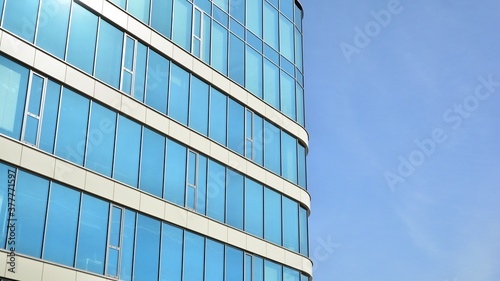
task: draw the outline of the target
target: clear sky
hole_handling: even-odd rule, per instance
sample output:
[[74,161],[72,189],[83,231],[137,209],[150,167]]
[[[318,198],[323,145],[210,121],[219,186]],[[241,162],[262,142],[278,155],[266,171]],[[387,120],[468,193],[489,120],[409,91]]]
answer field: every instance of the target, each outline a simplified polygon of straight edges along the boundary
[[500,281],[500,116],[500,1],[493,0],[302,0],[304,9],[307,128],[310,134],[310,149],[308,159],[308,185],[312,198],[312,215],[310,219],[310,250],[314,265],[315,281]]

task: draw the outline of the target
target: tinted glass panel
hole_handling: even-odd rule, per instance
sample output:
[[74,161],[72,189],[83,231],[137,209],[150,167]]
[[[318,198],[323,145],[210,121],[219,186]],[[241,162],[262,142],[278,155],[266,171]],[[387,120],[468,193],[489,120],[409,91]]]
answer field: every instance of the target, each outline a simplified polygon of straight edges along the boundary
[[169,71],[169,61],[155,52],[151,50],[149,52],[149,57],[147,75],[146,101],[146,105],[147,104],[159,111],[166,114],[167,106],[168,81]]
[[239,250],[229,246],[226,246],[226,261],[225,265],[226,273],[226,280],[237,281],[243,281],[243,252]]
[[281,88],[280,92],[281,94],[281,111],[293,120],[297,119],[296,118],[296,106],[295,104],[296,100],[295,93],[295,82],[293,78],[282,71],[281,74],[281,78],[280,82]]
[[264,62],[264,100],[272,106],[278,110],[280,105],[279,98],[279,76],[280,76],[278,67],[266,59]]
[[206,212],[206,205],[207,183],[207,158],[201,155],[198,155],[198,181],[197,192],[198,190],[197,198],[196,211],[199,213],[204,215]]
[[57,116],[59,105],[60,92],[61,88],[60,85],[50,80],[48,80],[46,91],[44,107],[43,116],[43,120],[39,144],[39,148],[49,153],[53,153],[55,138]]
[[292,0],[280,0],[280,11],[286,15],[289,19],[293,20],[294,10],[294,1]]
[[229,70],[229,77],[233,80],[239,84],[243,86],[245,85],[244,66],[245,53],[244,50],[245,45],[242,40],[236,37],[235,35],[231,34],[230,39]]
[[116,125],[116,113],[94,102],[92,104],[90,126],[87,146],[86,167],[107,176],[111,176],[114,147],[114,141]]
[[244,196],[243,176],[233,171],[228,169],[227,188],[226,216],[226,222],[230,225],[239,229],[243,230],[243,194]]
[[160,281],[176,281],[181,280],[182,254],[183,250],[182,248],[183,240],[183,231],[179,228],[163,223],[162,238],[161,270]]
[[297,184],[297,142],[295,138],[288,134],[282,131],[282,175],[287,179]]
[[205,270],[206,268],[205,277],[205,281],[218,281],[223,280],[224,268],[224,245],[220,243],[214,241],[210,239],[206,239],[206,263]]
[[245,231],[246,231],[259,237],[263,237],[264,216],[263,195],[263,186],[248,178],[246,178],[245,193]]
[[149,16],[150,0],[129,0],[128,3],[128,11],[133,15],[143,22],[147,24],[149,23]]
[[244,150],[244,143],[245,139],[244,130],[244,107],[231,99],[229,100],[228,132],[228,147],[237,153],[243,156]]
[[165,0],[161,1],[153,1],[152,5],[151,16],[151,26],[162,34],[168,38],[170,38],[171,34],[171,29],[172,7],[172,0]]
[[184,204],[184,196],[186,176],[186,148],[183,146],[173,141],[168,140],[167,149],[167,155],[165,185],[165,189],[164,198],[176,204],[183,206]]
[[[0,105],[0,126],[0,133],[19,140],[20,138],[27,89],[29,70],[9,60],[2,56],[0,56],[0,87],[3,91],[0,91],[0,98],[3,102]],[[16,3],[19,1],[11,1]]]
[[210,64],[210,56],[211,28],[211,19],[208,15],[204,14],[203,17],[203,21],[202,48],[202,59],[205,63]]
[[223,74],[227,74],[227,42],[228,38],[227,31],[224,27],[217,23],[213,21],[212,28],[212,42],[211,40],[212,45],[211,52],[212,50],[211,63],[212,67],[219,71]]
[[[6,185],[5,188],[0,188],[0,202],[1,206],[8,206],[9,203],[9,193],[15,185],[16,177],[16,169],[1,162],[0,163],[0,177],[4,177]],[[8,230],[8,223],[10,216],[10,212],[8,211],[8,207],[0,208],[0,248],[5,249],[6,247],[6,241]]]
[[141,135],[141,127],[140,125],[121,115],[120,114],[118,121],[118,129],[116,140],[116,145],[114,173],[114,178],[132,186],[137,188],[138,180],[139,158]]
[[72,267],[74,262],[78,216],[80,201],[80,193],[76,191],[52,182],[50,193],[49,213],[48,213],[46,234],[44,244],[44,250],[43,259],[51,261],[68,266]]
[[232,0],[231,2],[230,0],[230,15],[242,23],[245,23],[245,12],[246,0],[242,0],[236,1]]
[[260,165],[263,165],[264,145],[263,141],[264,141],[263,119],[259,116],[258,115],[254,115],[254,161]]
[[296,28],[295,31],[295,62],[300,71],[302,71],[303,66],[302,43],[302,36],[300,33]]
[[136,220],[136,213],[129,210],[125,210],[125,215],[123,227],[122,243],[121,254],[121,259],[120,278],[121,280],[130,281],[132,280],[132,265],[134,250],[134,240],[135,236]]
[[171,72],[170,85],[170,93],[169,102],[171,106],[169,108],[169,116],[187,126],[188,116],[188,105],[189,83],[190,74],[186,71],[176,65],[172,64]]
[[280,15],[280,23],[279,21],[280,29],[279,35],[280,39],[280,53],[285,57],[292,62],[294,62],[294,31],[293,24],[287,19],[284,16]]
[[307,187],[306,168],[306,156],[305,147],[299,144],[298,149],[298,165],[299,175],[298,173],[299,178],[298,183],[301,187],[305,188]]
[[43,91],[44,79],[41,77],[37,75],[32,75],[31,87],[30,91],[30,95],[28,107],[28,111],[33,114],[38,116],[40,115],[40,111],[42,95]]
[[3,27],[30,42],[33,42],[35,30],[35,24],[37,21],[37,17],[39,2],[39,0],[11,1],[6,1],[3,23]]
[[[133,97],[142,102],[144,101],[145,84],[146,74],[147,49],[143,44],[142,44],[137,42],[137,52],[135,70],[135,79],[133,87]],[[167,72],[165,81],[168,81],[168,72]],[[165,87],[166,90],[169,87]]]
[[299,227],[300,234],[299,232],[300,238],[300,253],[304,254],[304,255],[308,256],[308,227],[307,216],[307,212],[304,208],[300,207],[299,208],[299,217],[300,229]]
[[246,24],[247,28],[260,37],[262,36],[262,1],[247,1],[247,11]]
[[264,166],[277,174],[280,174],[280,131],[277,127],[266,121],[264,121]]
[[134,266],[134,280],[158,280],[159,266],[160,233],[160,221],[154,219],[140,214],[139,213],[137,221],[137,235],[135,251]]
[[272,47],[276,50],[278,50],[278,11],[265,1],[264,3],[264,40],[268,45]]
[[72,9],[72,14],[68,47],[67,60],[70,63],[88,73],[92,75],[93,70],[96,41],[98,18],[87,10],[79,5],[75,3]]
[[283,275],[284,279],[282,280],[287,281],[300,281],[300,276],[299,272],[290,268],[286,267],[284,267],[284,277]]
[[112,0],[110,1],[118,5],[123,9],[127,8],[126,7],[126,1],[128,0]]
[[265,263],[265,281],[282,281],[282,266],[276,263],[266,260]]
[[265,228],[264,238],[281,246],[281,195],[274,191],[268,188],[265,188],[264,193],[264,206],[265,214],[264,212],[265,219],[265,223],[264,230]]
[[[15,219],[17,219],[17,224],[15,240],[15,244],[16,252],[39,258],[41,254],[46,212],[48,192],[49,182],[39,177],[22,171],[18,171],[15,195]],[[7,173],[1,175],[7,180]]]
[[210,138],[224,145],[226,144],[226,123],[227,115],[226,111],[227,103],[227,97],[218,91],[212,88],[210,96],[210,132],[209,134]]
[[142,148],[140,182],[140,189],[162,198],[163,181],[165,157],[165,137],[149,129],[145,128],[144,129]]
[[58,128],[56,150],[56,155],[79,165],[83,165],[83,160],[84,156],[87,131],[87,121],[89,114],[89,100],[66,88],[63,91],[60,112]]
[[264,260],[261,258],[254,256],[253,259],[253,281],[263,281],[264,279]]
[[262,98],[262,55],[257,52],[253,49],[248,46],[246,48],[246,88],[255,95],[260,98]]
[[189,118],[189,127],[190,127],[204,135],[208,135],[208,109],[209,89],[208,85],[196,77],[192,76],[191,83],[190,97]]
[[173,22],[173,41],[186,50],[190,52],[191,46],[191,40],[192,8],[192,4],[191,4],[185,0],[174,0],[174,14],[175,14]]
[[304,98],[304,93],[302,88],[297,82],[296,87],[296,95],[297,115],[297,122],[303,126],[305,125]]
[[118,89],[119,87],[121,66],[123,39],[123,33],[119,30],[105,21],[101,19],[100,26],[98,44],[96,66],[95,73],[96,77]]
[[298,211],[298,203],[286,197],[283,197],[283,246],[291,250],[298,252],[299,250],[299,240],[298,238],[299,234]]
[[106,244],[108,220],[109,203],[91,196],[84,194],[82,198],[82,207],[80,217],[79,236],[77,254],[76,267],[85,270],[100,274],[104,274],[104,268]]
[[224,223],[225,197],[226,171],[225,167],[209,159],[208,168],[208,182],[207,205],[207,216]]
[[214,4],[215,4],[226,12],[228,12],[229,2],[228,4],[229,0],[213,0]]
[[204,239],[203,237],[187,231],[186,230],[184,240],[184,261],[183,274],[184,280],[197,281],[203,281],[204,257]]
[[42,3],[36,41],[36,45],[48,51],[52,54],[62,59],[64,58],[64,53],[66,45],[66,40],[68,28],[71,1],[51,0],[43,0]]

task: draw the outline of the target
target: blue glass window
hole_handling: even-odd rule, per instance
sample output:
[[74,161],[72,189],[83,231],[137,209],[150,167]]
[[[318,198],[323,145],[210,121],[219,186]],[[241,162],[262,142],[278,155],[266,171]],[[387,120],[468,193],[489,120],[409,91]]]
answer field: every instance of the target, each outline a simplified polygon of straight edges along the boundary
[[111,220],[109,230],[109,238],[108,245],[107,262],[106,275],[115,277],[119,276],[119,261],[121,242],[121,230],[123,214],[123,209],[113,205],[111,213]]
[[226,28],[228,28],[228,14],[224,11],[216,6],[213,6],[213,17],[216,21],[220,23]]
[[120,280],[131,281],[132,279],[133,258],[134,254],[134,244],[136,224],[136,213],[129,210],[125,210],[123,228],[121,255]]
[[254,151],[253,160],[260,165],[263,165],[264,145],[264,141],[263,118],[255,114],[254,115],[254,142],[253,140],[254,146]]
[[246,24],[247,28],[257,35],[257,36],[262,37],[262,2],[264,1],[247,1],[246,4],[246,9],[247,13],[246,18]]
[[209,107],[208,103],[209,97],[209,86],[204,82],[197,78],[192,75],[191,82],[190,96],[189,103],[190,103],[189,110],[189,127],[206,136],[207,136],[208,132],[208,111]]
[[264,231],[265,229],[264,238],[267,240],[279,245],[281,245],[281,238],[282,234],[281,227],[282,223],[281,218],[281,195],[278,193],[266,187],[264,190]]
[[176,281],[181,280],[182,259],[183,247],[183,230],[179,228],[173,226],[169,224],[163,223],[162,238],[161,266],[160,281]]
[[242,86],[246,85],[245,84],[245,74],[244,76],[245,70],[244,65],[245,57],[245,53],[244,51],[245,45],[242,40],[235,36],[236,35],[230,34],[230,43],[229,66],[229,77],[236,82]]
[[251,32],[247,30],[246,33],[246,38],[247,44],[248,44],[260,52],[262,52],[262,47],[263,43],[262,40]]
[[[0,133],[19,140],[20,139],[23,116],[27,90],[29,74],[29,70],[2,56],[0,56],[0,85],[2,85],[2,91],[0,91],[0,100],[4,101],[0,105],[0,110],[2,113],[0,116]],[[18,1],[10,1],[13,2],[20,2]]]
[[279,96],[279,81],[280,75],[278,67],[268,60],[266,59],[264,62],[264,100],[272,106],[278,110],[280,105]]
[[[39,258],[41,254],[47,204],[49,182],[46,180],[34,175],[22,171],[18,171],[17,176],[15,204],[15,218],[18,224],[16,229],[15,246],[17,252]],[[5,204],[5,209],[7,209],[7,204]],[[7,172],[4,177],[7,178]]]
[[53,153],[55,138],[56,131],[57,115],[59,107],[59,103],[61,87],[60,85],[50,80],[48,80],[47,84],[43,114],[42,126],[41,131],[39,144],[39,148],[49,153]]
[[281,77],[280,81],[281,87],[280,94],[281,92],[281,111],[293,120],[297,119],[296,118],[296,106],[295,101],[296,103],[295,90],[295,82],[293,78],[285,73],[286,72],[281,71]]
[[78,217],[80,202],[80,193],[76,191],[52,182],[50,193],[49,207],[44,245],[43,259],[51,261],[71,267],[74,263]]
[[0,0],[0,22],[2,18],[4,4],[4,0]]
[[278,11],[265,1],[264,2],[264,42],[265,42],[276,50],[278,50]]
[[297,140],[289,134],[282,132],[282,173],[283,177],[293,182],[293,183],[297,183]]
[[264,260],[261,258],[254,256],[253,259],[253,281],[264,281]]
[[131,0],[129,1],[128,2],[128,11],[133,15],[146,24],[150,23],[149,22],[149,18],[150,0]]
[[[147,47],[141,43],[137,42],[137,52],[135,70],[135,79],[133,87],[133,97],[142,102],[144,101],[144,97],[146,80],[146,71],[147,51]],[[168,84],[168,71],[166,76],[165,76]],[[165,87],[166,90],[169,87]],[[168,66],[167,69],[168,70]]]
[[135,249],[134,268],[134,279],[147,281],[148,280],[158,280],[159,269],[160,239],[160,228],[161,226],[160,221],[154,219],[140,214],[138,214],[137,225],[137,236]]
[[186,207],[195,210],[197,182],[197,169],[198,165],[197,161],[198,157],[198,154],[192,151],[188,151],[188,171],[186,193],[187,198],[186,199]]
[[235,248],[228,246],[226,246],[226,260],[225,264],[226,276],[226,280],[237,281],[243,281],[243,252]]
[[116,4],[122,8],[123,9],[127,8],[126,7],[126,4],[127,0],[112,0],[110,1]]
[[297,119],[296,119],[299,124],[303,126],[305,125],[305,112],[304,105],[304,91],[302,87],[297,83],[296,84],[296,97],[297,115]]
[[228,147],[240,155],[244,155],[245,134],[244,129],[244,116],[245,112],[243,106],[231,99],[229,99],[228,118]]
[[245,12],[246,0],[240,0],[236,1],[232,0],[231,2],[230,0],[230,5],[229,9],[230,15],[241,23],[245,23]]
[[306,168],[306,154],[305,147],[299,143],[298,148],[298,182],[299,186],[304,187],[302,188],[307,188]]
[[[7,206],[4,208],[0,208],[0,248],[6,249],[6,245],[7,239],[6,241],[8,230],[8,223],[10,216],[10,212],[8,211],[9,203],[9,193],[12,189],[15,184],[16,178],[16,173],[17,173],[16,169],[1,162],[0,163],[0,177],[3,177],[8,185],[3,188],[0,188],[0,206]],[[19,187],[19,182],[16,186]]]
[[54,55],[62,59],[64,58],[64,53],[66,45],[66,39],[68,28],[71,1],[49,0],[43,0],[42,2],[37,34],[36,43],[39,46]]
[[184,206],[184,199],[186,175],[186,148],[174,141],[168,139],[167,148],[167,153],[165,184],[164,198],[172,202],[181,206]]
[[286,267],[285,266],[283,271],[284,273],[283,275],[284,279],[282,280],[287,281],[300,281],[300,273],[296,270]]
[[209,15],[211,15],[211,13],[212,5],[211,0],[194,0],[195,5]]
[[101,19],[100,23],[96,64],[95,71],[95,76],[105,82],[117,89],[119,88],[121,68],[123,39],[123,33],[112,25]]
[[228,34],[227,36],[228,31],[224,27],[214,21],[212,25],[211,56],[211,66],[225,75],[227,74],[227,56],[228,52],[227,48]]
[[264,217],[263,194],[263,186],[248,178],[246,178],[245,185],[245,231],[252,234],[262,238],[263,236]]
[[266,260],[265,263],[265,280],[268,281],[282,281],[283,279],[282,270],[282,266],[276,263]]
[[293,20],[294,10],[294,5],[295,1],[291,0],[280,0],[280,11],[284,14],[290,19]]
[[211,39],[211,21],[212,21],[209,15],[205,14],[203,14],[203,25],[202,44],[201,49],[202,47],[201,54],[202,52],[201,57],[204,62],[208,64],[210,64],[211,60],[210,59],[211,43],[210,45]]
[[148,65],[147,76],[146,99],[146,103],[155,109],[165,114],[167,109],[167,102],[169,67],[170,62],[162,56],[151,50],[149,52]]
[[236,35],[240,38],[244,39],[245,37],[245,30],[244,26],[239,23],[232,18],[231,17],[230,24],[230,31]]
[[186,231],[184,238],[184,253],[183,257],[184,261],[183,272],[183,276],[184,280],[197,281],[203,281],[204,261],[204,251],[205,247],[204,243],[204,239],[202,236]]
[[98,17],[74,2],[72,9],[72,16],[71,20],[67,54],[67,61],[77,67],[90,74],[94,73],[93,72],[94,61],[96,42],[98,19]]
[[165,137],[149,129],[144,128],[143,136],[141,160],[140,185],[140,189],[159,197],[162,197],[165,156]]
[[241,230],[243,230],[243,205],[244,187],[243,176],[240,174],[228,169],[227,178],[227,186],[226,193],[227,191],[226,212],[226,223]]
[[156,30],[169,39],[171,36],[171,29],[172,7],[172,0],[164,0],[162,1],[153,1],[152,5],[151,14],[151,26]]
[[226,135],[227,107],[227,97],[223,94],[213,88],[212,87],[210,97],[210,108],[209,115],[210,113],[209,128],[209,134],[210,138],[218,142],[223,145],[226,145]]
[[226,174],[226,168],[223,166],[209,159],[208,164],[208,181],[207,204],[207,216],[219,221],[220,222],[224,222],[225,198]]
[[141,136],[141,126],[137,123],[119,114],[116,142],[116,147],[114,169],[114,178],[133,187],[137,187],[138,181],[139,159]]
[[45,79],[35,74],[32,75],[28,104],[24,134],[23,140],[34,145],[38,145],[37,141],[40,124],[41,101],[42,99],[44,84]]
[[108,221],[109,203],[91,196],[84,194],[82,198],[82,205],[80,217],[79,233],[77,254],[76,261],[76,267],[85,270],[100,274],[104,274],[104,269],[106,246]]
[[308,232],[307,211],[303,207],[299,207],[299,228],[300,234],[299,232],[300,238],[300,253],[304,254],[304,255],[308,256]]
[[37,21],[37,17],[39,4],[40,0],[11,1],[6,1],[3,23],[3,27],[19,36],[24,39],[30,42],[33,42],[35,31],[35,25]]
[[205,215],[206,211],[206,205],[207,183],[207,158],[201,155],[198,155],[198,174],[197,191],[198,193],[196,197],[197,202],[196,205],[196,212]]
[[309,280],[308,276],[302,274],[301,277],[301,281],[309,281]]
[[208,238],[206,241],[206,250],[205,281],[219,281],[224,280],[223,275],[224,277],[224,245]]
[[191,43],[192,15],[192,4],[185,0],[174,0],[174,10],[173,29],[173,33],[172,38],[174,42],[189,52],[191,49]]
[[249,91],[258,97],[262,99],[262,55],[257,52],[253,49],[247,45],[246,48],[246,76],[245,74],[246,87]]
[[280,175],[280,158],[281,160],[280,154],[281,146],[280,135],[280,131],[277,127],[266,121],[264,121],[264,166],[275,173]]
[[189,92],[190,74],[186,71],[178,66],[172,63],[170,81],[169,110],[168,115],[174,119],[180,122],[185,125],[187,125],[188,117],[188,102]]
[[302,31],[302,11],[296,3],[295,8],[295,23],[299,30],[300,31]]
[[60,112],[57,136],[56,151],[56,155],[79,165],[83,165],[83,161],[84,157],[87,131],[87,122],[89,114],[89,100],[66,88],[63,91]]
[[87,147],[86,162],[85,166],[92,170],[111,177],[114,147],[116,123],[116,113],[94,102],[92,102],[91,114],[89,132]]
[[299,250],[299,225],[298,218],[299,220],[298,207],[298,203],[286,197],[283,197],[283,246],[293,251],[298,252]]
[[302,72],[303,67],[303,63],[302,44],[302,36],[298,30],[299,29],[295,29],[295,63],[298,69]]
[[213,0],[214,5],[215,4],[226,12],[228,12],[229,0]]
[[280,36],[280,53],[289,60],[289,61],[294,62],[294,28],[292,23],[282,15],[280,15],[279,25],[280,27],[279,38]]

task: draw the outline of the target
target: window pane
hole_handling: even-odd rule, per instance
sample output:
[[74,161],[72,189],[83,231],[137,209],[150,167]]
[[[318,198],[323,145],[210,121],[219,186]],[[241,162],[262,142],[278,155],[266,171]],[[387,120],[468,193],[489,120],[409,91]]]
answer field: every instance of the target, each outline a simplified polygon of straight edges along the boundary
[[280,11],[284,14],[290,19],[293,20],[294,10],[294,1],[292,0],[280,0]]
[[[133,97],[138,100],[142,102],[144,101],[145,84],[146,74],[147,51],[147,47],[137,41],[137,52],[135,70],[135,79],[133,87]],[[164,79],[168,82],[168,71]],[[169,87],[165,87],[166,90]]]
[[295,23],[299,30],[302,31],[302,11],[296,3],[295,5]]
[[213,21],[212,28],[212,47],[211,49],[212,53],[211,62],[211,66],[225,75],[227,74],[227,42],[228,38],[227,31],[224,27],[217,23]]
[[262,37],[262,1],[247,1],[247,11],[246,24],[247,28],[257,35],[257,36]]
[[[9,190],[11,193],[15,183],[17,170],[14,167],[6,165],[2,162],[0,162],[0,177],[4,178],[7,185],[3,188],[0,188],[0,206],[8,206],[9,203]],[[10,216],[10,212],[8,211],[8,207],[0,208],[0,248],[5,249],[6,247],[6,241],[8,230],[8,223]],[[36,197],[41,199],[43,197]],[[19,183],[16,185],[19,187]],[[12,194],[10,196],[12,199]],[[40,241],[41,244],[41,238]]]
[[245,280],[253,280],[252,277],[252,256],[247,254],[245,256]]
[[32,78],[30,91],[30,95],[28,107],[28,112],[38,116],[40,115],[41,102],[43,90],[44,79],[41,77],[37,75],[32,75]]
[[245,45],[242,40],[236,37],[235,35],[231,34],[230,39],[230,43],[229,66],[229,77],[243,87],[245,84],[245,68],[244,70],[245,53],[244,51]]
[[280,89],[281,97],[281,111],[293,120],[297,119],[296,118],[296,106],[295,101],[296,103],[295,90],[295,82],[293,78],[285,73],[286,72],[281,71],[281,78],[280,82],[281,90]]
[[162,197],[164,168],[165,146],[165,137],[149,129],[145,128],[143,137],[141,161],[140,189],[159,197]]
[[80,202],[80,192],[68,188],[52,182],[50,193],[49,213],[48,213],[46,234],[44,244],[44,250],[43,259],[44,259],[72,267],[74,263],[74,258],[76,242],[76,236],[78,217]]
[[264,62],[264,100],[272,106],[278,110],[280,105],[279,98],[279,71],[278,67],[266,59]]
[[263,194],[263,186],[248,178],[246,178],[245,193],[245,231],[255,235],[262,238],[263,236],[264,217]]
[[210,132],[209,134],[210,138],[218,142],[223,145],[227,144],[226,143],[226,123],[227,115],[226,111],[227,103],[227,97],[223,94],[216,90],[212,88],[210,96]]
[[211,43],[210,45],[211,39],[211,19],[207,14],[203,14],[203,32],[202,39],[203,37],[202,46],[202,59],[205,63],[210,64],[210,50]]
[[226,275],[226,280],[237,281],[243,281],[243,252],[235,248],[228,246],[226,246],[226,261],[225,265]]
[[[0,133],[19,140],[20,139],[23,116],[28,83],[29,70],[0,55],[0,88],[2,89],[0,92],[0,100],[2,101],[0,104]],[[16,3],[19,1],[11,1]]]
[[287,19],[282,15],[280,15],[280,23],[279,21],[280,31],[279,35],[280,39],[280,53],[285,57],[292,62],[294,62],[294,31],[293,24]]
[[95,51],[98,17],[74,2],[72,10],[72,15],[70,27],[69,41],[67,57],[67,61],[77,67],[90,74],[93,74],[93,67]]
[[2,13],[4,5],[4,0],[0,0],[0,22],[2,18]]
[[297,252],[299,251],[299,234],[298,211],[298,203],[286,197],[283,197],[283,245],[284,247]]
[[146,104],[165,114],[166,114],[167,106],[168,81],[169,71],[169,61],[162,56],[151,50],[150,49],[149,54],[147,75]]
[[308,256],[308,221],[307,212],[304,208],[300,207],[299,208],[299,212],[300,230],[299,228],[300,234],[300,253],[304,254],[304,255]]
[[282,266],[276,263],[266,260],[265,263],[265,281],[282,281]]
[[293,269],[286,267],[284,267],[284,281],[300,281],[300,276],[299,272]]
[[27,116],[26,123],[25,133],[24,137],[24,141],[25,141],[32,144],[36,144],[37,135],[38,129],[38,119],[31,116]]
[[113,205],[112,210],[110,228],[109,241],[109,245],[116,247],[121,247],[120,242],[121,230],[122,214],[123,212],[121,208],[114,206]]
[[298,30],[296,28],[295,31],[295,61],[296,65],[302,73],[303,66],[303,62],[302,45],[302,36]]
[[199,154],[198,159],[199,157],[198,162],[199,163],[198,170],[198,181],[197,192],[198,190],[197,199],[197,204],[196,211],[201,214],[205,215],[206,211],[206,204],[207,182],[207,158]]
[[154,219],[140,214],[139,213],[137,223],[137,237],[135,250],[134,269],[134,279],[147,281],[148,280],[158,280],[159,266],[160,233],[160,221]]
[[225,167],[209,159],[208,168],[208,177],[207,212],[207,216],[219,221],[220,222],[224,222],[225,198],[226,171]]
[[152,28],[156,30],[169,39],[171,36],[171,29],[172,7],[172,0],[155,1],[154,0],[152,4],[151,19],[151,24]]
[[224,245],[213,240],[207,238],[206,245],[206,250],[205,281],[219,281],[224,280],[223,276],[224,272]]
[[265,223],[264,230],[265,228],[264,238],[269,241],[279,245],[281,245],[281,195],[274,191],[268,188],[264,188],[264,209]]
[[86,160],[86,167],[92,170],[107,176],[111,176],[114,147],[116,124],[116,113],[94,102],[92,102],[91,114]]
[[84,156],[87,131],[87,122],[89,114],[89,100],[66,88],[63,91],[58,128],[56,150],[56,155],[79,165],[83,165]]
[[119,117],[116,141],[116,146],[114,170],[114,178],[122,182],[130,185],[137,188],[138,180],[139,159],[141,135],[141,126],[133,121],[121,115]]
[[240,174],[228,169],[227,188],[226,216],[226,223],[243,231],[243,197],[244,191],[243,180],[243,176]]
[[133,15],[143,22],[147,24],[149,24],[149,14],[150,0],[131,0],[129,1],[128,2],[128,11]]
[[168,139],[167,148],[167,154],[165,184],[165,189],[164,198],[171,202],[172,202],[181,206],[184,206],[184,193],[185,189],[186,169],[186,148],[178,143]]
[[189,52],[191,48],[191,40],[192,8],[192,4],[191,4],[185,0],[174,0],[174,9],[173,32],[173,41],[180,46]]
[[282,132],[282,173],[283,177],[293,182],[293,183],[297,183],[297,140],[289,134]]
[[42,3],[36,41],[36,45],[37,45],[54,55],[62,59],[64,58],[64,53],[66,46],[66,40],[68,28],[71,1],[67,0],[43,0]]
[[280,131],[277,127],[266,121],[264,121],[264,164],[266,168],[272,171],[277,174],[280,174],[280,159],[281,161],[280,152]]
[[12,1],[6,1],[3,23],[3,27],[19,36],[24,39],[30,42],[33,42],[35,30],[35,24],[37,21],[38,6],[40,1],[38,0]]
[[177,281],[181,280],[182,254],[183,237],[183,233],[182,229],[173,226],[169,224],[163,223],[162,238],[161,268],[161,272],[160,281]]
[[262,55],[255,51],[251,47],[247,46],[246,49],[246,88],[255,95],[260,98],[262,98]]
[[126,1],[128,0],[112,0],[110,1],[118,5],[123,9],[127,8],[126,7]]
[[264,2],[264,42],[265,42],[276,50],[278,50],[278,11],[265,1]]
[[79,235],[76,266],[78,268],[100,274],[104,274],[104,268],[108,220],[109,203],[91,196],[84,194],[82,198],[82,207],[80,217]]
[[208,110],[209,88],[207,84],[196,77],[192,76],[191,83],[190,95],[189,118],[189,127],[197,131],[206,136],[208,133]]
[[184,280],[197,281],[203,281],[204,257],[204,239],[203,237],[187,231],[185,232],[184,247],[184,259],[183,276]]
[[134,252],[134,243],[136,224],[136,213],[129,210],[125,210],[125,217],[123,229],[121,256],[120,280],[128,281],[132,281],[132,264]]
[[301,281],[309,281],[309,280],[308,276],[302,274],[301,277]]
[[253,281],[264,281],[264,260],[261,258],[254,256],[253,259]]
[[306,156],[305,147],[300,144],[299,143],[298,150],[298,168],[299,172],[298,176],[299,176],[298,182],[299,186],[300,186],[306,189],[307,187],[306,167]]
[[303,126],[305,125],[304,98],[304,91],[302,87],[297,83],[296,84],[296,94],[297,114],[297,119],[296,119],[299,124]]
[[188,101],[190,74],[186,71],[178,66],[172,63],[170,82],[169,109],[168,115],[169,116],[187,126],[188,112]]
[[119,250],[112,248],[110,248],[108,252],[107,269],[107,275],[111,276],[116,277],[118,276]]
[[243,156],[244,150],[244,143],[245,139],[244,130],[244,107],[239,104],[231,99],[229,99],[229,108],[228,113],[229,111],[228,122],[228,147],[237,153]]
[[[247,0],[242,0],[234,1],[236,0],[231,0],[230,3],[230,8],[229,6],[230,11],[229,11],[231,16],[236,19],[241,23],[245,23],[245,1]],[[253,0],[249,0],[251,1]]]
[[58,84],[50,80],[48,80],[46,91],[44,107],[43,115],[43,119],[40,139],[39,148],[49,153],[53,153],[55,138],[56,129],[57,115],[59,107],[59,102],[61,86]]
[[[22,171],[18,171],[17,176],[15,204],[15,218],[17,222],[15,246],[17,252],[38,258],[40,258],[41,254],[45,222],[49,182],[46,180],[34,175]],[[4,178],[7,179],[7,172]]]
[[254,161],[260,165],[263,165],[264,145],[264,139],[263,134],[264,136],[263,123],[263,118],[257,115],[254,115]]
[[100,23],[97,56],[95,76],[105,82],[118,89],[119,87],[121,67],[123,39],[123,32],[122,32],[110,24],[101,19]]
[[228,12],[229,0],[213,0],[214,5],[215,4],[226,12]]

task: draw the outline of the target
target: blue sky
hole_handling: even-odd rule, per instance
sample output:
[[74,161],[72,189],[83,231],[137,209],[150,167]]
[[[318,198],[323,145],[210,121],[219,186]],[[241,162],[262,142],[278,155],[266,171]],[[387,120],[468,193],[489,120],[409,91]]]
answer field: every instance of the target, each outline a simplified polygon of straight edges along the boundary
[[308,159],[308,180],[312,201],[312,215],[310,219],[310,242],[311,257],[315,262],[314,275],[316,281],[500,281],[500,123],[498,115],[500,108],[500,4],[497,0],[399,0],[303,0],[304,15],[307,128],[310,134],[310,149]]

